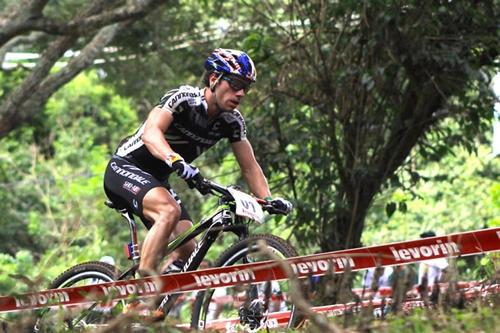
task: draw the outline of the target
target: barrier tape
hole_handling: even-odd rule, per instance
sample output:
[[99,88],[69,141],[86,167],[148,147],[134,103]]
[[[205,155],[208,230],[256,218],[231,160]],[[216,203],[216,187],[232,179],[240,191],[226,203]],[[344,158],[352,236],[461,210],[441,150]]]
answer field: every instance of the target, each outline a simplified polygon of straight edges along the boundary
[[[375,311],[382,311],[381,307],[390,307],[392,304],[392,298],[383,298],[385,299],[368,300],[357,302],[353,302],[342,304],[312,307],[311,310],[319,314],[323,314],[327,317],[341,316],[348,311],[354,313],[358,313],[364,308],[370,308]],[[492,284],[494,285],[482,286],[478,285],[463,293],[465,300],[470,301],[477,298],[500,293],[500,284]],[[240,322],[240,318],[229,318],[227,319],[217,319],[206,323],[205,329],[224,330],[227,332],[234,332],[238,331],[237,326]],[[277,312],[269,313],[266,321],[261,328],[275,328],[288,325],[290,315],[290,311]],[[401,311],[408,312],[416,308],[426,307],[433,304],[422,300],[415,299],[407,301],[401,303]],[[190,324],[177,325],[180,327],[190,328]]]
[[[369,302],[371,301],[365,301],[358,303],[351,303],[322,306],[312,307],[311,310],[315,312],[324,314],[328,317],[341,315],[349,310],[357,313],[363,307],[367,307],[371,305],[374,309],[378,308],[382,305],[382,301],[378,301]],[[240,323],[240,318],[229,318],[227,319],[218,319],[210,321],[205,324],[205,329],[226,330],[226,332],[237,332],[238,330],[236,326]],[[269,313],[263,327],[261,329],[265,327],[270,328],[282,327],[287,325],[290,318],[290,311],[277,312]],[[189,328],[191,324],[176,325],[179,327]]]
[[[271,261],[261,262],[166,275],[132,280],[119,281],[85,286],[56,289],[18,295],[0,297],[0,313],[53,306],[65,306],[89,303],[93,303],[97,300],[117,300],[135,296],[146,297],[166,293],[195,291],[209,288],[233,286],[239,284],[260,283],[272,280],[283,280],[289,278],[279,262]],[[382,266],[402,265],[431,259],[472,255],[500,250],[500,227],[481,230],[382,245],[317,254],[286,259],[298,277],[317,276],[342,272],[348,269],[355,271]]]

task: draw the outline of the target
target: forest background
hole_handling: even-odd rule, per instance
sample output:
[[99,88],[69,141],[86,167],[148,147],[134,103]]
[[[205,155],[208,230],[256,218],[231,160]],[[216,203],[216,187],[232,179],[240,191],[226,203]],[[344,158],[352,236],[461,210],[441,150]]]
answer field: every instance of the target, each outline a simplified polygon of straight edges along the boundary
[[[104,206],[102,182],[104,167],[120,140],[138,127],[149,111],[166,91],[182,84],[200,86],[204,60],[216,46],[246,50],[258,68],[258,80],[241,107],[258,160],[267,176],[273,193],[290,199],[295,205],[294,213],[285,218],[271,218],[253,231],[273,233],[287,238],[303,254],[413,239],[423,231],[434,230],[437,235],[500,226],[500,160],[491,153],[494,96],[491,87],[493,77],[498,70],[498,8],[493,1],[329,1],[198,1],[180,0],[156,1],[0,0],[0,14],[0,166],[0,295],[26,291],[29,285],[16,282],[21,276],[46,282],[74,264],[111,254],[123,268],[122,244],[128,240],[128,231],[120,216]],[[205,177],[224,184],[242,184],[237,165],[226,144],[221,143],[195,162]],[[173,183],[196,220],[214,206],[214,200],[202,197],[174,178]],[[486,273],[480,266],[463,264],[462,273],[471,280]],[[25,55],[24,59],[12,59],[12,54]],[[223,249],[230,240],[225,240],[217,245]]]

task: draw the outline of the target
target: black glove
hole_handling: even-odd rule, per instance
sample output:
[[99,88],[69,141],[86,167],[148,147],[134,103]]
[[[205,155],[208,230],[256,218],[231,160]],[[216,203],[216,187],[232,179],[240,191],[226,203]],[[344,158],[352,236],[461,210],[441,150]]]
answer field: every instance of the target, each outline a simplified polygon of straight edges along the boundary
[[285,199],[281,198],[271,199],[272,198],[267,198],[265,199],[269,202],[266,205],[266,211],[271,214],[276,214],[287,215],[292,211],[293,207],[292,203]]

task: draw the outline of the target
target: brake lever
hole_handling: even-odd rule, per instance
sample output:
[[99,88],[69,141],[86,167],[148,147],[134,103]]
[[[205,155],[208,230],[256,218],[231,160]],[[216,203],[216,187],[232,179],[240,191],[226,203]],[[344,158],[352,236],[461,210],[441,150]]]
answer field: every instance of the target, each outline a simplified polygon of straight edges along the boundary
[[197,189],[200,194],[205,195],[211,193],[209,194],[214,194],[210,186],[210,184],[206,179],[202,178],[203,179],[196,180],[194,183],[195,188]]
[[264,199],[256,198],[257,203],[259,203],[264,211],[268,211],[268,209],[272,208],[272,204],[268,201]]

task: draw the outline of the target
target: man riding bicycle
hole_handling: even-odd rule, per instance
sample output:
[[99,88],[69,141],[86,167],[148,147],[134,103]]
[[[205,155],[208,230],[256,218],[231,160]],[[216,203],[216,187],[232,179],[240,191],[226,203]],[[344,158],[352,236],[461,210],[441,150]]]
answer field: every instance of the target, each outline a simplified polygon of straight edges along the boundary
[[[134,134],[124,139],[109,162],[104,175],[104,188],[107,196],[116,204],[126,206],[139,216],[149,230],[142,245],[139,274],[146,276],[154,274],[171,235],[177,235],[186,230],[192,225],[191,219],[183,204],[168,183],[168,177],[173,172],[189,183],[201,178],[200,171],[190,163],[221,139],[228,138],[244,177],[253,195],[271,201],[273,209],[271,213],[288,214],[292,208],[291,203],[281,198],[271,199],[271,194],[265,176],[255,158],[252,147],[246,136],[245,120],[237,109],[252,83],[256,81],[256,72],[253,62],[247,54],[241,51],[220,48],[213,51],[205,62],[204,89],[185,85],[167,92],[150,112],[146,120]],[[169,262],[179,259],[186,260],[197,245],[192,239],[169,258]]]

